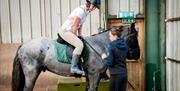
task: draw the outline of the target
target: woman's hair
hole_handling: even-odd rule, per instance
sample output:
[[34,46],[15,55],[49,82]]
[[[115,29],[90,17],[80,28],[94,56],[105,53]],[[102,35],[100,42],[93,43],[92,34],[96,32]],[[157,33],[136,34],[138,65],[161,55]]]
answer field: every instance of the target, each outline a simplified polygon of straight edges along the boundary
[[86,0],[86,7],[90,7],[91,3],[89,0]]
[[123,26],[118,26],[120,27],[114,26],[113,26],[110,31],[111,31],[112,36],[113,35],[117,35],[117,37],[120,37],[121,35],[122,30],[123,32]]
[[88,0],[86,0],[87,3],[92,3]]

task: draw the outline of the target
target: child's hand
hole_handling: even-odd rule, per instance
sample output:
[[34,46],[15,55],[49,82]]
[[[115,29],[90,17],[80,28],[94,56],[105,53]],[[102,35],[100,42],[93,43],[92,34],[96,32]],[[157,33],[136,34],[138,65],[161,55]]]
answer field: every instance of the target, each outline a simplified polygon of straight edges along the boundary
[[106,58],[107,56],[104,52],[101,56],[102,59]]

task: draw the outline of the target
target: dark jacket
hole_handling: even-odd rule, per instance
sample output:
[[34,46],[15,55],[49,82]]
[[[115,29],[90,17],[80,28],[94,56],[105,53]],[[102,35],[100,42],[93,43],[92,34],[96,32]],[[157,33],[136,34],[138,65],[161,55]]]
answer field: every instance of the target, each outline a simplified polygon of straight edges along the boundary
[[128,49],[126,44],[123,38],[119,38],[119,39],[113,41],[109,44],[107,57],[103,60],[103,63],[109,67],[110,73],[111,74],[127,74],[126,61],[127,49]]

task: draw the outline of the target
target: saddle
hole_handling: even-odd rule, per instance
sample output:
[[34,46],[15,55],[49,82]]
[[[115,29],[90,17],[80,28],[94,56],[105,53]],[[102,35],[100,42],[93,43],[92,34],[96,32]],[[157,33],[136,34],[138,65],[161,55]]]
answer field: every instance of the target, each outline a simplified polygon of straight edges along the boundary
[[[73,46],[64,40],[59,34],[58,32],[57,34],[58,38],[56,40],[58,43],[63,44],[70,46],[72,46],[73,48]],[[83,38],[79,36],[77,37],[83,41]]]

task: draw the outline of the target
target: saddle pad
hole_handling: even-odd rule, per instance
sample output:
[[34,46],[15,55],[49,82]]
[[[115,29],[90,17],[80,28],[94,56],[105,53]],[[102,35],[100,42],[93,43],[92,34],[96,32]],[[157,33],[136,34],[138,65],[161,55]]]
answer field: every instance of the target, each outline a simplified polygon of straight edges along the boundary
[[66,50],[67,52],[67,47],[69,46],[62,44],[58,43],[55,39],[53,42],[55,50],[56,58],[58,61],[59,62],[70,64],[71,64],[71,61],[72,57],[68,55],[67,54]]

